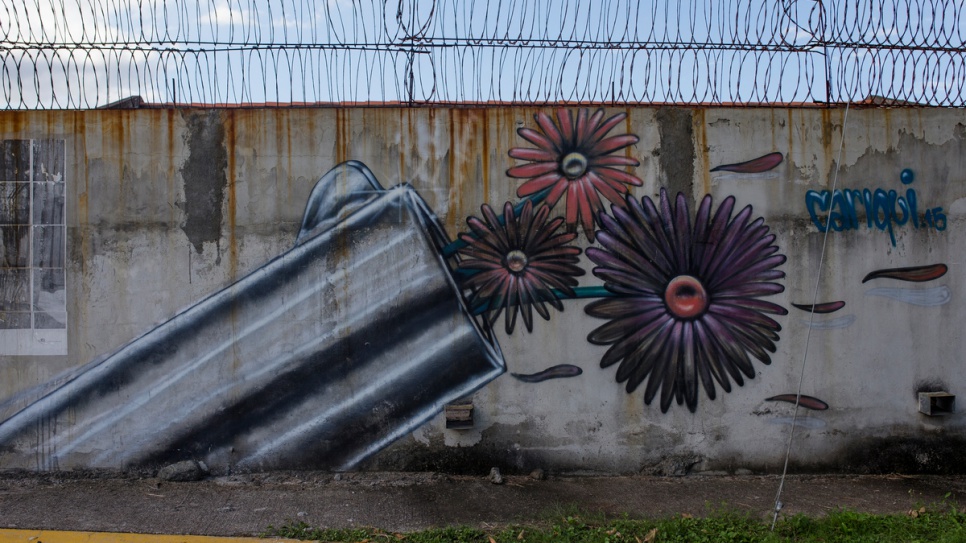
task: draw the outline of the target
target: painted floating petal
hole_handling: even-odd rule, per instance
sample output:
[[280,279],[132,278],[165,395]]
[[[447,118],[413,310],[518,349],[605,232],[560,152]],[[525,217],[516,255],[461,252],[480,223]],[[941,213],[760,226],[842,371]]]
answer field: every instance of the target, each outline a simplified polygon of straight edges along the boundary
[[876,270],[866,275],[862,281],[864,283],[871,280],[881,278],[887,278],[913,282],[924,282],[939,278],[946,274],[948,268],[944,263],[930,265]]
[[782,394],[766,398],[766,401],[778,401],[792,403],[796,403],[796,396],[798,399],[798,404],[802,407],[813,410],[827,410],[830,406],[825,402],[812,396],[791,394]]
[[552,379],[576,377],[582,374],[582,369],[577,366],[569,364],[559,364],[536,373],[528,374],[511,373],[512,376],[523,382],[532,383],[536,383]]
[[833,301],[835,302],[830,302],[814,304],[798,304],[792,303],[791,305],[796,308],[807,312],[819,314],[826,314],[831,313],[843,308],[847,304],[843,301]]
[[710,170],[711,172],[722,171],[726,171],[740,173],[759,173],[768,171],[778,166],[783,160],[783,155],[779,152],[774,152],[755,159],[743,162],[718,166]]

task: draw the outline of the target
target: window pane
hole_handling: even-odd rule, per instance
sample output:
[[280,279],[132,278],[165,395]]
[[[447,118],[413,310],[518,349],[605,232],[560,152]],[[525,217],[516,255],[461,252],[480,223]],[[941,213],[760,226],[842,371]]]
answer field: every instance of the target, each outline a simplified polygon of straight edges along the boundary
[[14,224],[25,225],[29,224],[30,214],[29,216],[30,196],[29,190],[30,184],[26,183],[12,183],[0,182],[0,225],[9,224]]
[[0,181],[29,181],[29,160],[30,140],[4,140],[0,142]]
[[0,311],[30,311],[30,269],[0,269]]
[[64,224],[65,192],[65,183],[41,182],[33,184],[33,224],[42,225],[49,225]]
[[0,225],[0,268],[25,268],[29,266],[29,238],[30,226]]

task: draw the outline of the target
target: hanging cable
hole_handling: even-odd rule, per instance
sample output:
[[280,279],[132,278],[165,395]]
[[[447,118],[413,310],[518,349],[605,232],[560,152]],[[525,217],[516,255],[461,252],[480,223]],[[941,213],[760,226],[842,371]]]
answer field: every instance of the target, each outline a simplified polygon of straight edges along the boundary
[[[824,233],[822,247],[816,275],[804,349],[791,426],[787,443],[782,473],[779,486],[776,495],[771,530],[774,531],[779,514],[783,506],[781,500],[788,469],[790,457],[790,452],[797,424],[811,333],[818,293],[826,252],[828,239],[831,228],[826,228]],[[838,172],[842,163],[842,154],[844,147],[848,116],[851,100],[846,103],[841,132],[841,138],[835,170],[832,181],[831,190],[833,194],[837,187]]]

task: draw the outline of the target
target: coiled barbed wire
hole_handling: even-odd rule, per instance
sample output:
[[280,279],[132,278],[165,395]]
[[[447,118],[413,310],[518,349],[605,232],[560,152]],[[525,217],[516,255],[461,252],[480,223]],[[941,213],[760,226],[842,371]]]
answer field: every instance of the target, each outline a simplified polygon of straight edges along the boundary
[[321,104],[354,104],[547,103],[684,104],[851,103],[963,106],[966,83],[966,8],[958,0],[401,0],[0,0],[0,107],[7,109],[79,109],[101,107],[133,97],[148,105],[180,104],[254,106]]

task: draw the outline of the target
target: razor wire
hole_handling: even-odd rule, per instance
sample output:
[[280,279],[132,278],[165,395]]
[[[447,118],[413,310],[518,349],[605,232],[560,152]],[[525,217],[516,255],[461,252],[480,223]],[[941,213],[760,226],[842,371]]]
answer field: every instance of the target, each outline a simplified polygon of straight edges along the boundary
[[0,0],[0,107],[7,109],[87,109],[134,101],[146,106],[182,105],[256,107],[318,105],[546,104],[551,103],[759,105],[771,103],[966,106],[966,8],[957,0],[397,0]]

